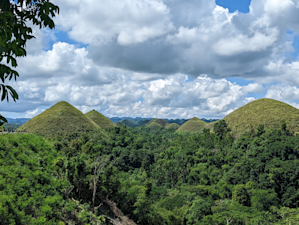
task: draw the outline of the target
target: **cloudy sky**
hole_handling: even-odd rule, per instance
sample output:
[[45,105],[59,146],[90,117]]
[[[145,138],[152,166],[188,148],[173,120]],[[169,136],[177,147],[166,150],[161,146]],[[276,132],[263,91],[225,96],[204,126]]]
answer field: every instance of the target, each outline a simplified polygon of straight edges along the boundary
[[241,106],[253,100],[266,97],[285,102],[299,108],[299,0],[215,0],[121,0],[51,0],[60,7],[60,14],[54,19],[56,26],[55,30],[34,28],[35,39],[27,43],[27,57],[18,59],[19,80],[10,84],[18,91],[20,100],[0,103],[0,113],[8,118],[33,117],[61,100],[67,101],[85,113],[94,109],[110,117],[117,116],[171,118],[190,118],[196,116],[200,118],[221,118]]

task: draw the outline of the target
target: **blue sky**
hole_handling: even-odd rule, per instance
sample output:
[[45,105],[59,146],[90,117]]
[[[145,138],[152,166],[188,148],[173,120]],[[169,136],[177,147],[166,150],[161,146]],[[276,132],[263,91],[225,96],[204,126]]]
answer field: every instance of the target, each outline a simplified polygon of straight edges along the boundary
[[299,46],[299,16],[299,0],[218,0],[214,1],[206,0],[175,1],[153,0],[126,0],[77,2],[68,0],[51,0],[60,7],[60,14],[53,19],[56,25],[55,30],[33,28],[35,38],[27,43],[27,57],[18,60],[18,69],[20,76],[17,83],[11,83],[19,93],[20,98],[17,102],[1,103],[0,114],[12,118],[36,116],[59,101],[67,101],[85,113],[93,109],[97,110],[107,116],[155,117],[160,118],[222,118],[234,110],[251,101],[264,97],[279,100],[298,107],[299,93],[299,62],[298,58]]
[[248,13],[249,12],[249,8],[251,1],[252,0],[216,0],[216,4],[225,8],[228,8],[231,13],[235,12],[237,9],[240,12],[244,13]]

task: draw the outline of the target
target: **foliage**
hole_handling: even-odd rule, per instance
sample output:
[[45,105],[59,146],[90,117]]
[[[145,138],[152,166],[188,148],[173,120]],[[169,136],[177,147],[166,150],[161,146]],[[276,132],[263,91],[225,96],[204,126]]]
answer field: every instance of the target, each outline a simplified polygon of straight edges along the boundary
[[[42,216],[48,221],[76,221],[76,224],[90,224],[120,221],[132,224],[241,224],[298,224],[299,184],[299,137],[291,135],[283,125],[278,129],[268,129],[261,125],[258,129],[245,133],[237,139],[233,140],[230,129],[224,121],[219,121],[215,126],[215,134],[206,129],[201,133],[178,133],[173,130],[160,128],[155,130],[142,126],[132,128],[124,126],[108,129],[106,137],[99,131],[83,133],[70,133],[47,141],[35,135],[19,136],[8,135],[0,146],[6,146],[0,154],[12,154],[17,147],[26,153],[15,160],[12,168],[0,170],[0,176],[7,177],[3,171],[14,171],[19,165],[25,168],[41,168],[31,166],[30,162],[36,163],[36,156],[42,163],[42,168],[39,173],[45,172],[49,186],[40,186],[33,180],[30,187],[45,188],[45,196],[56,196],[57,204],[56,208],[46,202],[45,197],[38,207],[40,214],[29,214],[32,218]],[[12,188],[12,192],[5,191],[4,197],[15,203],[20,192]],[[17,187],[23,183],[23,178],[16,175],[13,180],[5,180],[3,184],[13,185]],[[3,201],[2,214],[8,216],[10,211],[9,205]],[[2,160],[0,168],[5,168],[12,160]],[[21,137],[35,138],[29,146]],[[20,206],[20,212],[16,218],[21,217],[25,209]]]

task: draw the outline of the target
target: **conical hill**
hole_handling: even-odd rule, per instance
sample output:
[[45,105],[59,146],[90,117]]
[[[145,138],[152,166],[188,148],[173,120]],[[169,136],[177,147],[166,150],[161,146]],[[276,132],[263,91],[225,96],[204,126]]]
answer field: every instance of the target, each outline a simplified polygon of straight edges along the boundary
[[153,119],[149,121],[148,124],[149,125],[152,123],[156,123],[160,125],[160,126],[165,128],[168,124],[165,120],[161,119]]
[[73,106],[68,103],[64,101],[61,101],[56,104],[35,117],[31,119],[24,124],[18,128],[18,131],[26,131],[32,133],[39,133],[45,136],[50,137],[54,137],[60,133],[65,134],[75,132],[94,131],[102,128],[97,125],[80,111]]
[[228,127],[232,129],[232,133],[235,137],[239,137],[243,133],[251,130],[252,128],[256,130],[259,124],[264,124],[265,128],[272,128],[279,129],[281,125],[281,121],[284,120],[287,124],[287,129],[293,132],[299,131],[299,110],[285,103],[276,100],[268,99],[264,98],[264,99],[255,100],[243,106],[223,118],[228,125]]
[[194,117],[183,124],[176,130],[179,132],[186,132],[193,133],[202,131],[207,123],[201,120],[196,117]]
[[111,120],[95,110],[93,110],[85,114],[88,118],[89,118],[99,126],[105,129],[116,127],[116,126]]
[[168,124],[165,128],[166,129],[173,130],[177,130],[180,126],[176,123],[170,123],[172,124]]

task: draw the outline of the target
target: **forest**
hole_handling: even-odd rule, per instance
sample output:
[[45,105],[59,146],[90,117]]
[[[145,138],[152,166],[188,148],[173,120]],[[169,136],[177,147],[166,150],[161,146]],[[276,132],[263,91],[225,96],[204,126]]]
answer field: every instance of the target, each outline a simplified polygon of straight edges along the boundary
[[224,119],[214,125],[214,133],[208,129],[195,133],[179,133],[174,130],[155,127],[140,126],[132,128],[125,126],[106,129],[108,136],[96,131],[81,133],[60,134],[53,139],[34,134],[8,134],[0,136],[0,224],[179,224],[185,225],[198,224],[213,224],[217,225],[238,224],[299,224],[299,218],[299,137],[288,130],[286,122],[282,121],[279,129],[268,129],[262,124],[237,138],[233,137]]

